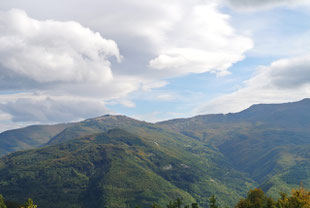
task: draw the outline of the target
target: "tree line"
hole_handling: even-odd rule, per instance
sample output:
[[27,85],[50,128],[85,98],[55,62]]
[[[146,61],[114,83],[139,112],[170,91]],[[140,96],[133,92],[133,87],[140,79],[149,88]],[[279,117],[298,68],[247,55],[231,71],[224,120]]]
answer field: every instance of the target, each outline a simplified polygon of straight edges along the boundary
[[31,198],[27,198],[29,199],[23,204],[25,205],[21,205],[15,202],[9,201],[5,201],[3,196],[0,193],[0,208],[38,208],[38,206],[34,204],[33,200]]
[[[246,198],[241,198],[238,203],[233,208],[310,208],[310,191],[306,190],[302,186],[296,189],[292,189],[291,194],[289,195],[285,193],[280,193],[280,197],[276,200],[270,197],[266,196],[262,189],[257,188],[249,191]],[[33,199],[29,198],[24,205],[20,205],[14,202],[5,201],[3,196],[0,193],[0,208],[38,208],[38,206],[34,204]],[[187,204],[183,202],[183,200],[178,198],[178,199],[169,202],[165,207],[166,208],[199,208],[198,203],[193,203]],[[209,208],[223,208],[218,205],[216,198],[213,194],[209,200]],[[151,208],[165,208],[157,204],[154,203]],[[140,208],[139,206],[135,208]]]
[[[266,196],[262,189],[258,188],[249,191],[246,198],[241,198],[238,203],[233,208],[310,208],[310,192],[305,189],[301,186],[296,189],[292,189],[291,195],[284,193],[280,193],[280,197],[276,200],[270,197]],[[185,206],[181,199],[179,199],[170,202],[165,208],[199,208],[198,203],[193,203],[190,205],[186,204]],[[218,204],[215,196],[214,195],[209,198],[209,208],[222,208]],[[152,208],[164,208],[156,204],[153,204]]]

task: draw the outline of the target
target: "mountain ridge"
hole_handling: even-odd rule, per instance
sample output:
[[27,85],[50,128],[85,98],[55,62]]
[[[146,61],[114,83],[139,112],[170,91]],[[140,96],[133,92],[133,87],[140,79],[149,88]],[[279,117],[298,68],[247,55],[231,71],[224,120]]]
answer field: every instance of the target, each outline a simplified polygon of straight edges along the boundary
[[[298,186],[302,181],[306,188],[310,188],[310,132],[308,128],[310,121],[310,98],[302,101],[282,104],[258,104],[238,113],[226,114],[201,115],[189,118],[171,120],[155,123],[141,121],[120,115],[106,115],[72,124],[50,138],[49,142],[41,148],[20,152],[12,153],[0,159],[0,188],[9,200],[24,201],[15,197],[12,190],[24,191],[17,181],[25,180],[37,187],[42,187],[51,179],[58,185],[60,190],[72,191],[73,195],[67,195],[85,206],[85,199],[92,199],[95,207],[113,206],[126,208],[126,204],[147,206],[153,201],[164,205],[170,196],[165,192],[161,193],[157,190],[149,189],[147,193],[142,192],[142,198],[133,195],[120,191],[127,189],[126,180],[130,181],[132,187],[139,187],[138,179],[133,176],[133,172],[146,179],[145,184],[154,177],[167,190],[171,188],[191,201],[197,200],[203,207],[207,206],[208,198],[213,194],[218,195],[221,205],[232,205],[241,197],[245,195],[249,188],[260,187],[270,196],[277,197],[280,191],[287,191]],[[76,158],[90,158],[84,163],[88,167],[97,167],[93,164],[99,164],[96,178],[88,177],[74,156],[77,151],[80,155]],[[109,154],[109,164],[116,164],[114,173],[104,171],[97,160],[106,158],[101,155]],[[39,193],[33,191],[29,194],[39,194],[43,207],[49,207],[48,202],[54,200],[48,196],[49,192]],[[56,162],[53,170],[44,168],[43,164],[54,164],[50,161]],[[77,186],[77,190],[67,189],[71,182]],[[40,174],[47,176],[52,173],[52,179],[45,178],[40,178]],[[105,177],[111,177],[110,184],[105,182]],[[85,195],[84,188],[89,186],[89,192]],[[124,156],[114,155],[113,151],[118,152]],[[54,191],[55,197],[63,193]],[[122,199],[117,202],[115,193]],[[97,189],[99,195],[92,198]],[[68,180],[59,176],[65,174]],[[39,176],[39,183],[33,180]],[[108,175],[99,173],[99,169]],[[117,170],[125,174],[120,176]],[[75,181],[81,176],[81,182]],[[138,172],[131,167],[137,167]],[[8,173],[14,176],[8,178]],[[117,180],[123,183],[117,185]],[[120,164],[127,164],[123,168]],[[95,184],[102,184],[98,188]]]
[[47,125],[33,125],[22,128],[9,130],[0,133],[0,157],[14,151],[24,150],[33,148],[38,147],[46,143],[54,136],[65,129],[74,124],[68,123],[61,123],[63,124]]

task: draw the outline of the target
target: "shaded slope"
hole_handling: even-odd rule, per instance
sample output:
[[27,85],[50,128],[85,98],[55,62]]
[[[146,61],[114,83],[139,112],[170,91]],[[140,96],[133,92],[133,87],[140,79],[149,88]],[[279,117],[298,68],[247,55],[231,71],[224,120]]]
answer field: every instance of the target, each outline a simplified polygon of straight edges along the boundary
[[[178,119],[157,123],[161,127],[178,132],[194,139],[216,147],[237,170],[248,173],[250,177],[262,186],[268,192],[273,195],[280,190],[289,190],[291,186],[296,186],[303,182],[307,188],[310,188],[309,180],[310,176],[309,168],[310,164],[304,161],[310,161],[310,155],[305,153],[310,152],[310,99],[305,99],[299,102],[279,104],[265,104],[255,105],[239,113],[198,116],[187,119]],[[300,151],[298,156],[296,149]],[[298,177],[303,174],[303,178]]]
[[11,130],[0,133],[0,157],[11,152],[29,149],[37,147],[48,142],[51,138],[59,133],[72,124],[59,124],[55,125],[39,125],[31,126],[23,128]]

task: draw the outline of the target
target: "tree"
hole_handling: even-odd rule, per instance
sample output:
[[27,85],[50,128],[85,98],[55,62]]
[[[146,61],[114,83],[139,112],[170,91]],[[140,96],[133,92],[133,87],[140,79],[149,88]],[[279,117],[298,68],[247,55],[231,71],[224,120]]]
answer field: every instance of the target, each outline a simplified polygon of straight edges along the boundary
[[167,204],[167,208],[181,208],[183,204],[183,203],[182,199],[178,198],[174,201],[170,201],[168,205]]
[[[170,201],[169,204],[166,205],[167,208],[199,208],[198,203],[192,203],[191,206],[189,204],[185,205],[184,204],[183,200],[179,198],[178,198],[174,201]],[[152,206],[152,208],[160,208],[162,207],[154,203]]]
[[0,208],[7,208],[7,206],[5,205],[3,196],[0,194]]
[[301,186],[299,189],[293,189],[291,195],[293,195],[289,198],[288,199],[288,207],[291,208],[310,208],[310,192],[306,190]]
[[216,199],[214,195],[212,195],[209,200],[209,204],[210,208],[219,208],[216,204]]
[[192,203],[191,207],[192,205],[192,208],[198,208],[198,203]]
[[20,208],[38,208],[36,207],[38,206],[33,204],[33,200],[30,198],[28,198],[27,202],[24,204],[26,205]]
[[288,208],[289,206],[289,201],[286,193],[282,192],[280,194],[281,197],[278,199],[277,203],[277,207],[280,208]]
[[264,194],[263,190],[257,188],[253,190],[248,191],[247,198],[243,199],[241,199],[235,207],[236,208],[276,208],[275,203],[272,198],[268,197]]
[[161,208],[158,204],[154,203],[152,204],[152,208]]

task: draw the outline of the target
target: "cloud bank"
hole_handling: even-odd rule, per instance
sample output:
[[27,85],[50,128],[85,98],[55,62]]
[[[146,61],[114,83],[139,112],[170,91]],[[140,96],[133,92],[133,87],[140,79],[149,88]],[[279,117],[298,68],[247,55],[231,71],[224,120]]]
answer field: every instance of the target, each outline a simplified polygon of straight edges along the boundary
[[24,94],[23,98],[20,97],[16,100],[9,101],[5,104],[0,104],[0,109],[10,115],[11,115],[11,120],[15,122],[42,122],[46,123],[64,121],[74,121],[83,119],[89,117],[94,117],[108,113],[112,113],[105,106],[104,102],[101,102],[95,99],[86,99],[70,97],[54,97],[34,95],[28,96]]
[[[80,0],[60,2],[63,6],[61,10],[55,6],[57,1],[48,1],[41,5],[36,1],[31,1],[24,5],[18,1],[12,0],[9,5],[21,5],[28,8],[31,13],[39,14],[40,18],[33,18],[21,9],[14,9],[0,12],[0,91],[6,94],[0,94],[0,109],[3,115],[9,115],[14,122],[62,122],[97,116],[111,111],[106,107],[106,103],[116,103],[131,108],[135,108],[135,103],[128,99],[129,94],[140,90],[152,93],[152,89],[162,87],[168,84],[166,79],[193,73],[211,72],[220,75],[227,74],[230,66],[244,58],[244,53],[254,46],[251,39],[236,32],[230,24],[230,17],[219,11],[217,1],[204,2],[200,1],[140,1],[136,0],[130,1],[119,0],[115,1],[92,1],[85,5]],[[27,7],[36,3],[36,7]],[[50,5],[45,12],[46,5]],[[85,14],[84,10],[91,11]],[[167,100],[169,97],[160,97]]]
[[197,109],[197,113],[212,113],[216,112],[219,113],[238,112],[254,104],[265,103],[280,103],[292,101],[297,101],[310,96],[310,55],[274,61],[270,66],[265,66],[259,67],[255,76],[245,82],[243,87],[232,93],[221,96],[205,104],[201,107]]

